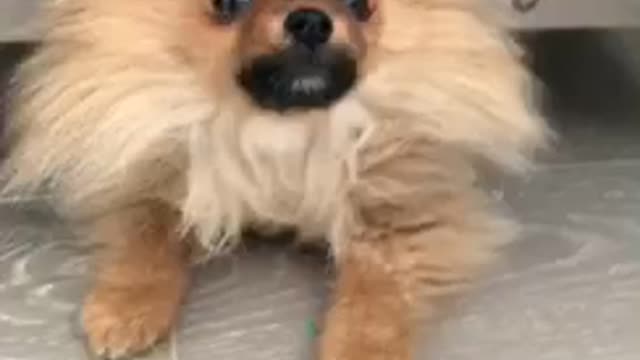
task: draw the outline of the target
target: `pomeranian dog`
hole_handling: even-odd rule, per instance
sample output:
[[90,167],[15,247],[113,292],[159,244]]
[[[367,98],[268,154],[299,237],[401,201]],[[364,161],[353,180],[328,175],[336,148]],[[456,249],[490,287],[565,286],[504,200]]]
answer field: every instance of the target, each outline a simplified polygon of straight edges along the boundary
[[94,352],[112,358],[141,352],[164,338],[176,321],[187,289],[191,264],[234,250],[247,226],[270,231],[283,227],[298,228],[300,242],[324,241],[329,245],[337,270],[336,288],[319,343],[319,358],[325,360],[403,360],[412,358],[412,341],[423,316],[433,314],[437,299],[465,289],[496,252],[496,246],[513,237],[515,226],[491,208],[487,192],[476,182],[479,164],[492,164],[505,174],[529,169],[534,151],[544,145],[548,130],[530,102],[532,79],[518,57],[512,40],[488,11],[471,0],[57,0],[43,7],[43,42],[17,72],[11,96],[10,154],[4,168],[10,180],[3,191],[24,194],[47,190],[58,209],[84,237],[100,243],[94,286],[85,299],[82,315],[89,344]]

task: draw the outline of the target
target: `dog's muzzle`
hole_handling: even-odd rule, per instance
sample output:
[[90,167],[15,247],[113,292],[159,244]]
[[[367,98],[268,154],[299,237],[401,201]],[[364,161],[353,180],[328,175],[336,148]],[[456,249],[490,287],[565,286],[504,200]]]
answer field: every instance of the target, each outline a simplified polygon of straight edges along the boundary
[[330,17],[319,10],[307,9],[300,9],[290,13],[286,18],[284,24],[285,31],[291,41],[288,47],[276,53],[260,56],[241,69],[238,75],[238,82],[256,104],[264,108],[283,112],[290,109],[321,108],[328,107],[347,93],[354,85],[357,75],[357,62],[346,50],[329,44],[333,26]]

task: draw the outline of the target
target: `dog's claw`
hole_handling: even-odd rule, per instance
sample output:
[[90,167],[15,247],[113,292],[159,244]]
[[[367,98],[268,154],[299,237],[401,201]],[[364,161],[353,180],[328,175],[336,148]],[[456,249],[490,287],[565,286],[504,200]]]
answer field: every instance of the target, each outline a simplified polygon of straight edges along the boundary
[[119,289],[108,289],[108,295],[93,293],[85,305],[83,313],[83,322],[89,348],[92,353],[99,358],[111,360],[120,360],[129,356],[142,354],[150,349],[169,332],[173,318],[172,304],[165,304],[161,298],[155,297],[146,297],[138,302],[132,301],[130,294]]

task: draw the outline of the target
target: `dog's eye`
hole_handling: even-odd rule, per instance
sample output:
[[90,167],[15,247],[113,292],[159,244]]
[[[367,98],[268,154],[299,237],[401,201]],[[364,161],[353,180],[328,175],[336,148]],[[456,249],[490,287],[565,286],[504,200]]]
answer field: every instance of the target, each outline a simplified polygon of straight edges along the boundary
[[252,0],[211,0],[215,10],[216,16],[221,22],[226,23],[230,23],[251,6]]
[[346,4],[357,19],[361,21],[366,21],[370,18],[373,11],[370,5],[369,0],[345,0]]

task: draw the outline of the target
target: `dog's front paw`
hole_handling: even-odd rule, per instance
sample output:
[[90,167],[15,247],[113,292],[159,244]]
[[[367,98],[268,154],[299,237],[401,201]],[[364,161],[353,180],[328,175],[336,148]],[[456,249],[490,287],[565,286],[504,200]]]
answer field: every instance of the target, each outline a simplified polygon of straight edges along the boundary
[[[321,360],[407,360],[411,359],[410,352],[409,337],[405,330],[387,323],[377,321],[376,313],[371,313],[369,317],[370,321],[358,320],[348,316],[342,317],[333,317],[325,329],[320,344]],[[378,313],[385,310],[381,309]]]
[[104,287],[95,290],[88,296],[83,311],[83,323],[89,346],[95,354],[108,359],[117,359],[127,356],[138,354],[149,349],[169,333],[177,311],[178,303],[173,299],[167,298],[162,288],[139,287],[141,288]]

